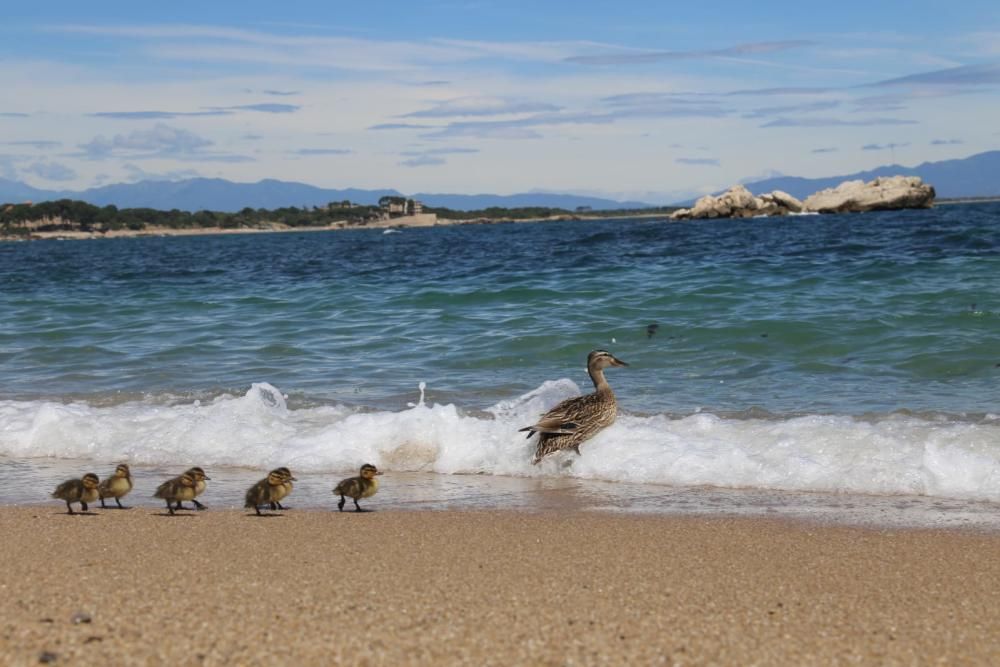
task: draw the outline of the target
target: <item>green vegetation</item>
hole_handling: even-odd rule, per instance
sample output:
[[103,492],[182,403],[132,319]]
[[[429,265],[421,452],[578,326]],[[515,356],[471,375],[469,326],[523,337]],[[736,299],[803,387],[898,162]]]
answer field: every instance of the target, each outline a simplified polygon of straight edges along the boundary
[[[361,226],[378,219],[385,214],[380,206],[357,205],[347,201],[333,202],[324,207],[284,207],[272,210],[247,208],[235,213],[206,211],[188,212],[175,209],[168,211],[145,208],[120,209],[113,205],[100,207],[80,201],[64,199],[33,204],[0,204],[0,237],[28,236],[33,232],[104,232],[126,229],[136,231],[148,229],[196,229],[209,228],[240,229],[271,228],[278,225],[296,228],[323,227],[340,222],[353,226]],[[511,220],[542,219],[555,216],[612,218],[639,214],[666,215],[675,209],[668,207],[638,210],[604,211],[572,211],[548,207],[504,208],[497,207],[474,211],[457,211],[444,208],[425,208],[426,213],[435,213],[441,220]],[[404,198],[384,197],[380,204],[386,207],[390,204],[407,204]]]

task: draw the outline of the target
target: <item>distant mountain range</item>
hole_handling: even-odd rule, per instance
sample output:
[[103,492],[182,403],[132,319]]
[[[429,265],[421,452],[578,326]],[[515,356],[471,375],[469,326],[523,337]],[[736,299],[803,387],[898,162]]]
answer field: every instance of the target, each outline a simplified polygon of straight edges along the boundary
[[[54,191],[38,189],[20,182],[0,179],[0,202],[42,201],[66,198],[80,200],[101,206],[114,204],[120,208],[180,209],[188,211],[207,210],[234,212],[246,207],[270,209],[287,206],[309,207],[347,200],[361,204],[374,205],[383,196],[405,196],[395,189],[326,189],[302,183],[267,179],[254,183],[239,183],[221,179],[197,178],[177,181],[142,181],[134,183],[109,185],[81,191]],[[870,180],[878,176],[915,175],[934,186],[939,198],[949,198],[1000,195],[1000,151],[990,151],[959,159],[924,163],[915,167],[888,165],[868,171],[824,178],[776,177],[745,184],[755,195],[780,189],[800,199],[822,189],[833,187],[846,180]],[[409,196],[429,206],[465,211],[490,208],[549,207],[573,210],[584,206],[596,210],[649,208],[652,204],[636,201],[618,201],[596,197],[549,193],[525,193],[509,195],[478,194],[474,195],[418,193]]]
[[[45,201],[65,198],[84,201],[99,206],[114,205],[120,208],[149,208],[165,210],[178,209],[188,211],[206,210],[234,212],[246,207],[272,209],[288,206],[309,207],[347,200],[358,204],[375,205],[382,196],[405,196],[395,189],[326,189],[301,183],[267,179],[254,183],[239,183],[221,179],[196,178],[177,181],[142,181],[134,183],[109,185],[81,191],[52,191],[38,189],[16,181],[0,179],[0,202]],[[589,207],[595,210],[634,208],[649,208],[651,204],[634,201],[622,201],[566,194],[530,193],[507,195],[478,194],[473,195],[418,193],[408,196],[432,207],[443,207],[455,210],[478,210],[494,207],[514,208],[523,207],[549,207],[573,210],[579,207]]]
[[823,178],[804,178],[788,176],[777,177],[744,184],[751,192],[758,195],[780,189],[797,198],[802,199],[820,190],[836,186],[847,180],[859,180],[869,181],[880,176],[907,175],[919,176],[924,182],[934,186],[938,198],[955,198],[1000,195],[1000,151],[990,151],[973,155],[966,158],[924,163],[914,167],[907,167],[900,165],[889,165],[870,170],[846,175]]

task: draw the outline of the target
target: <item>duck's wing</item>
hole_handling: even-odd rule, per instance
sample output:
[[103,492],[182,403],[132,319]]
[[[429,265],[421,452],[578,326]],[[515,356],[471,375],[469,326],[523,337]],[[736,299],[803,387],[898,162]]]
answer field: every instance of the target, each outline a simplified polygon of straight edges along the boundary
[[78,497],[82,492],[82,483],[78,480],[69,480],[60,484],[52,494],[51,494],[53,498],[65,499],[68,497]]
[[339,495],[349,496],[353,497],[360,494],[362,490],[361,478],[357,477],[353,477],[342,481],[334,488],[333,493]]
[[592,395],[585,395],[566,399],[555,406],[547,412],[533,425],[519,429],[519,431],[529,431],[529,439],[535,432],[557,435],[571,434],[577,429],[580,412],[590,401]]
[[176,479],[172,479],[159,485],[154,493],[154,497],[163,499],[171,496],[174,494],[176,485]]

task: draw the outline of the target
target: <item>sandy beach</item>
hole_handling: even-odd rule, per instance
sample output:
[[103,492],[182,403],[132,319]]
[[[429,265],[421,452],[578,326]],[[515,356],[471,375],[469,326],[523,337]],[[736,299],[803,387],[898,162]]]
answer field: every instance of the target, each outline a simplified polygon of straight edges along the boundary
[[760,519],[612,516],[578,512],[488,512],[378,511],[360,514],[301,509],[258,520],[238,510],[212,510],[170,518],[149,507],[67,517],[58,506],[5,507],[0,519],[4,531],[0,647],[3,664],[288,664],[533,664],[556,665],[609,664],[996,664],[1000,657],[1000,534],[967,531],[879,530]]

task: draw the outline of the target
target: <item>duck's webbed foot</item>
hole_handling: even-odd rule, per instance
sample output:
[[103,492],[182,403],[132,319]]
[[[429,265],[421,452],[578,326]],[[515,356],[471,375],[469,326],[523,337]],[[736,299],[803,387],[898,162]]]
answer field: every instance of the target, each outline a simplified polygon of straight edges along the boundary
[[195,499],[192,499],[192,501],[195,505],[196,506],[196,510],[203,510],[207,509],[207,507]]

